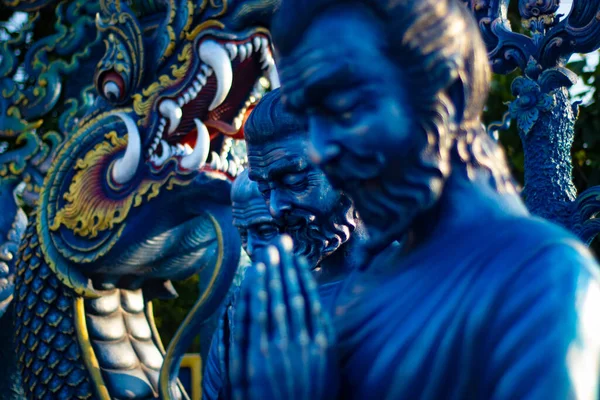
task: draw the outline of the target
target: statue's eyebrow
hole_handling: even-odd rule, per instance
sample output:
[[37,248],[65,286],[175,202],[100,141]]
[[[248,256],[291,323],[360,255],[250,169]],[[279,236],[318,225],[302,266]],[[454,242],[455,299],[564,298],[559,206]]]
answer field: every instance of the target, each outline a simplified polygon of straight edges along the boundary
[[307,167],[302,161],[301,157],[293,160],[295,162],[277,163],[273,166],[269,172],[269,178],[270,180],[274,179],[278,179],[290,173],[298,173],[304,171]]
[[322,100],[323,93],[337,89],[344,89],[356,82],[359,78],[354,73],[354,69],[349,62],[338,62],[333,65],[321,65],[322,68],[317,68],[304,75],[304,80],[305,96],[307,100],[311,101],[316,98]]

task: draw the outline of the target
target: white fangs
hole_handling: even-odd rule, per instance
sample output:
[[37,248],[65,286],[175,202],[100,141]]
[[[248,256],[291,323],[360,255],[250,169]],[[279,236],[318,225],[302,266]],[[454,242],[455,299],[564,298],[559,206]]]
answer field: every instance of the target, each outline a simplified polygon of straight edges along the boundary
[[182,115],[182,111],[179,105],[172,100],[168,99],[164,100],[160,103],[159,110],[160,114],[164,117],[169,121],[169,126],[168,133],[170,134],[174,132],[178,126],[181,120]]
[[[256,63],[259,59],[263,75],[255,84],[246,102],[241,107],[238,114],[233,118],[231,123],[236,130],[240,129],[249,107],[261,98],[265,90],[269,87],[273,89],[279,87],[279,80],[271,51],[270,43],[266,36],[258,35],[241,42],[220,43],[214,40],[204,40],[198,49],[202,62],[196,76],[176,98],[162,100],[159,106],[160,118],[156,132],[147,153],[150,161],[157,167],[166,163],[170,157],[178,159],[181,169],[196,170],[202,168],[206,163],[209,155],[210,139],[207,128],[200,119],[194,119],[198,133],[196,144],[193,149],[188,145],[177,144],[169,145],[166,141],[164,130],[170,135],[177,131],[182,118],[184,106],[193,101],[200,95],[210,76],[214,73],[216,80],[215,95],[207,111],[212,111],[225,101],[231,90],[233,79],[232,62],[242,63],[250,58]],[[231,158],[228,147],[224,145],[220,153],[212,152],[210,169],[228,174],[234,178],[244,169],[245,162],[236,157]]]
[[123,121],[127,130],[127,144],[125,154],[115,162],[112,172],[112,176],[115,182],[119,184],[124,184],[131,180],[135,175],[141,156],[141,141],[139,131],[135,122],[125,113],[119,112],[114,115]]
[[271,88],[272,90],[276,89],[280,87],[280,82],[278,72],[275,64],[273,63],[267,71],[267,75],[270,82]]
[[171,151],[169,146],[165,140],[160,140],[160,144],[162,151],[161,155],[160,157],[155,155],[156,159],[155,161],[157,165],[161,165],[165,163],[167,159],[171,156]]
[[197,136],[196,143],[192,152],[192,153],[182,158],[180,163],[181,167],[191,170],[196,170],[202,168],[206,163],[208,157],[210,146],[210,138],[208,130],[204,124],[198,118],[194,119],[197,130]]
[[200,46],[199,51],[200,59],[214,71],[217,83],[217,87],[214,99],[213,100],[209,107],[210,112],[223,103],[230,91],[233,81],[233,73],[230,59],[228,54],[224,47],[212,40],[205,40]]

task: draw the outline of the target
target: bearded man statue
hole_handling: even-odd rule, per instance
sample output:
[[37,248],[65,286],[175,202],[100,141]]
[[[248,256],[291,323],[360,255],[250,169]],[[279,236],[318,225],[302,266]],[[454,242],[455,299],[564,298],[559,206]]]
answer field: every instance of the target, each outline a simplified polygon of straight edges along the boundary
[[[461,0],[283,0],[272,31],[279,56],[278,66],[286,108],[307,118],[311,160],[323,169],[332,185],[351,197],[368,233],[368,262],[350,273],[335,301],[335,314],[330,322],[319,313],[318,300],[306,290],[272,290],[273,276],[301,275],[300,288],[311,287],[311,277],[303,274],[284,239],[255,258],[250,285],[242,285],[235,328],[243,331],[232,346],[235,362],[231,364],[234,391],[240,398],[269,399],[275,398],[314,399],[468,399],[592,399],[597,397],[600,359],[600,336],[597,313],[600,308],[600,286],[597,277],[598,265],[587,249],[566,230],[528,214],[518,194],[501,150],[486,134],[480,120],[490,82],[490,68],[477,25]],[[389,245],[405,238],[401,250]],[[285,305],[276,309],[269,307],[272,302]],[[284,151],[271,158],[286,158]]]
[[[319,306],[327,312],[331,311],[344,278],[355,268],[360,257],[360,244],[364,233],[351,201],[344,193],[333,188],[321,170],[310,162],[307,152],[308,128],[303,118],[286,112],[282,106],[279,89],[265,95],[253,110],[245,124],[244,129],[248,152],[249,170],[238,176],[232,187],[233,223],[238,228],[246,251],[252,260],[280,233],[285,233],[293,238],[293,253],[308,260],[306,269],[317,283],[313,293],[319,300]],[[228,398],[232,396],[228,364],[232,359],[229,343],[234,339],[231,334],[236,328],[231,325],[237,311],[238,292],[234,291],[213,340],[203,383],[204,396],[209,399]],[[282,277],[281,285],[285,286],[287,277]]]
[[232,204],[233,224],[237,229],[241,238],[242,246],[251,259],[255,251],[268,245],[279,233],[279,228],[272,217],[260,192],[257,184],[249,179],[247,170],[243,170],[236,178],[232,186],[231,193]]

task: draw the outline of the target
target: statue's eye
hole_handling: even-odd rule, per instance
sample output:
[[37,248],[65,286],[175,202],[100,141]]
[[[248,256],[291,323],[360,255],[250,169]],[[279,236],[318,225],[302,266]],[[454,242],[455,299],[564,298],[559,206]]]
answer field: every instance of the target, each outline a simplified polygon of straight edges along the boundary
[[125,84],[123,79],[120,74],[113,71],[102,74],[100,85],[101,91],[105,98],[112,102],[118,102],[122,100],[124,95],[125,89]]

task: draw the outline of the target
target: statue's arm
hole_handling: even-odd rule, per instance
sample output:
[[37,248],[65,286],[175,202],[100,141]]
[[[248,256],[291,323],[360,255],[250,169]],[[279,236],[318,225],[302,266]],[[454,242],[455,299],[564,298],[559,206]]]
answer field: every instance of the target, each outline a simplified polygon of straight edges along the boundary
[[598,381],[600,377],[600,286],[597,276],[598,265],[588,251],[581,245],[574,243],[556,245],[545,249],[524,264],[501,297],[502,301],[493,322],[486,327],[485,375],[486,399],[596,399],[598,395]]

